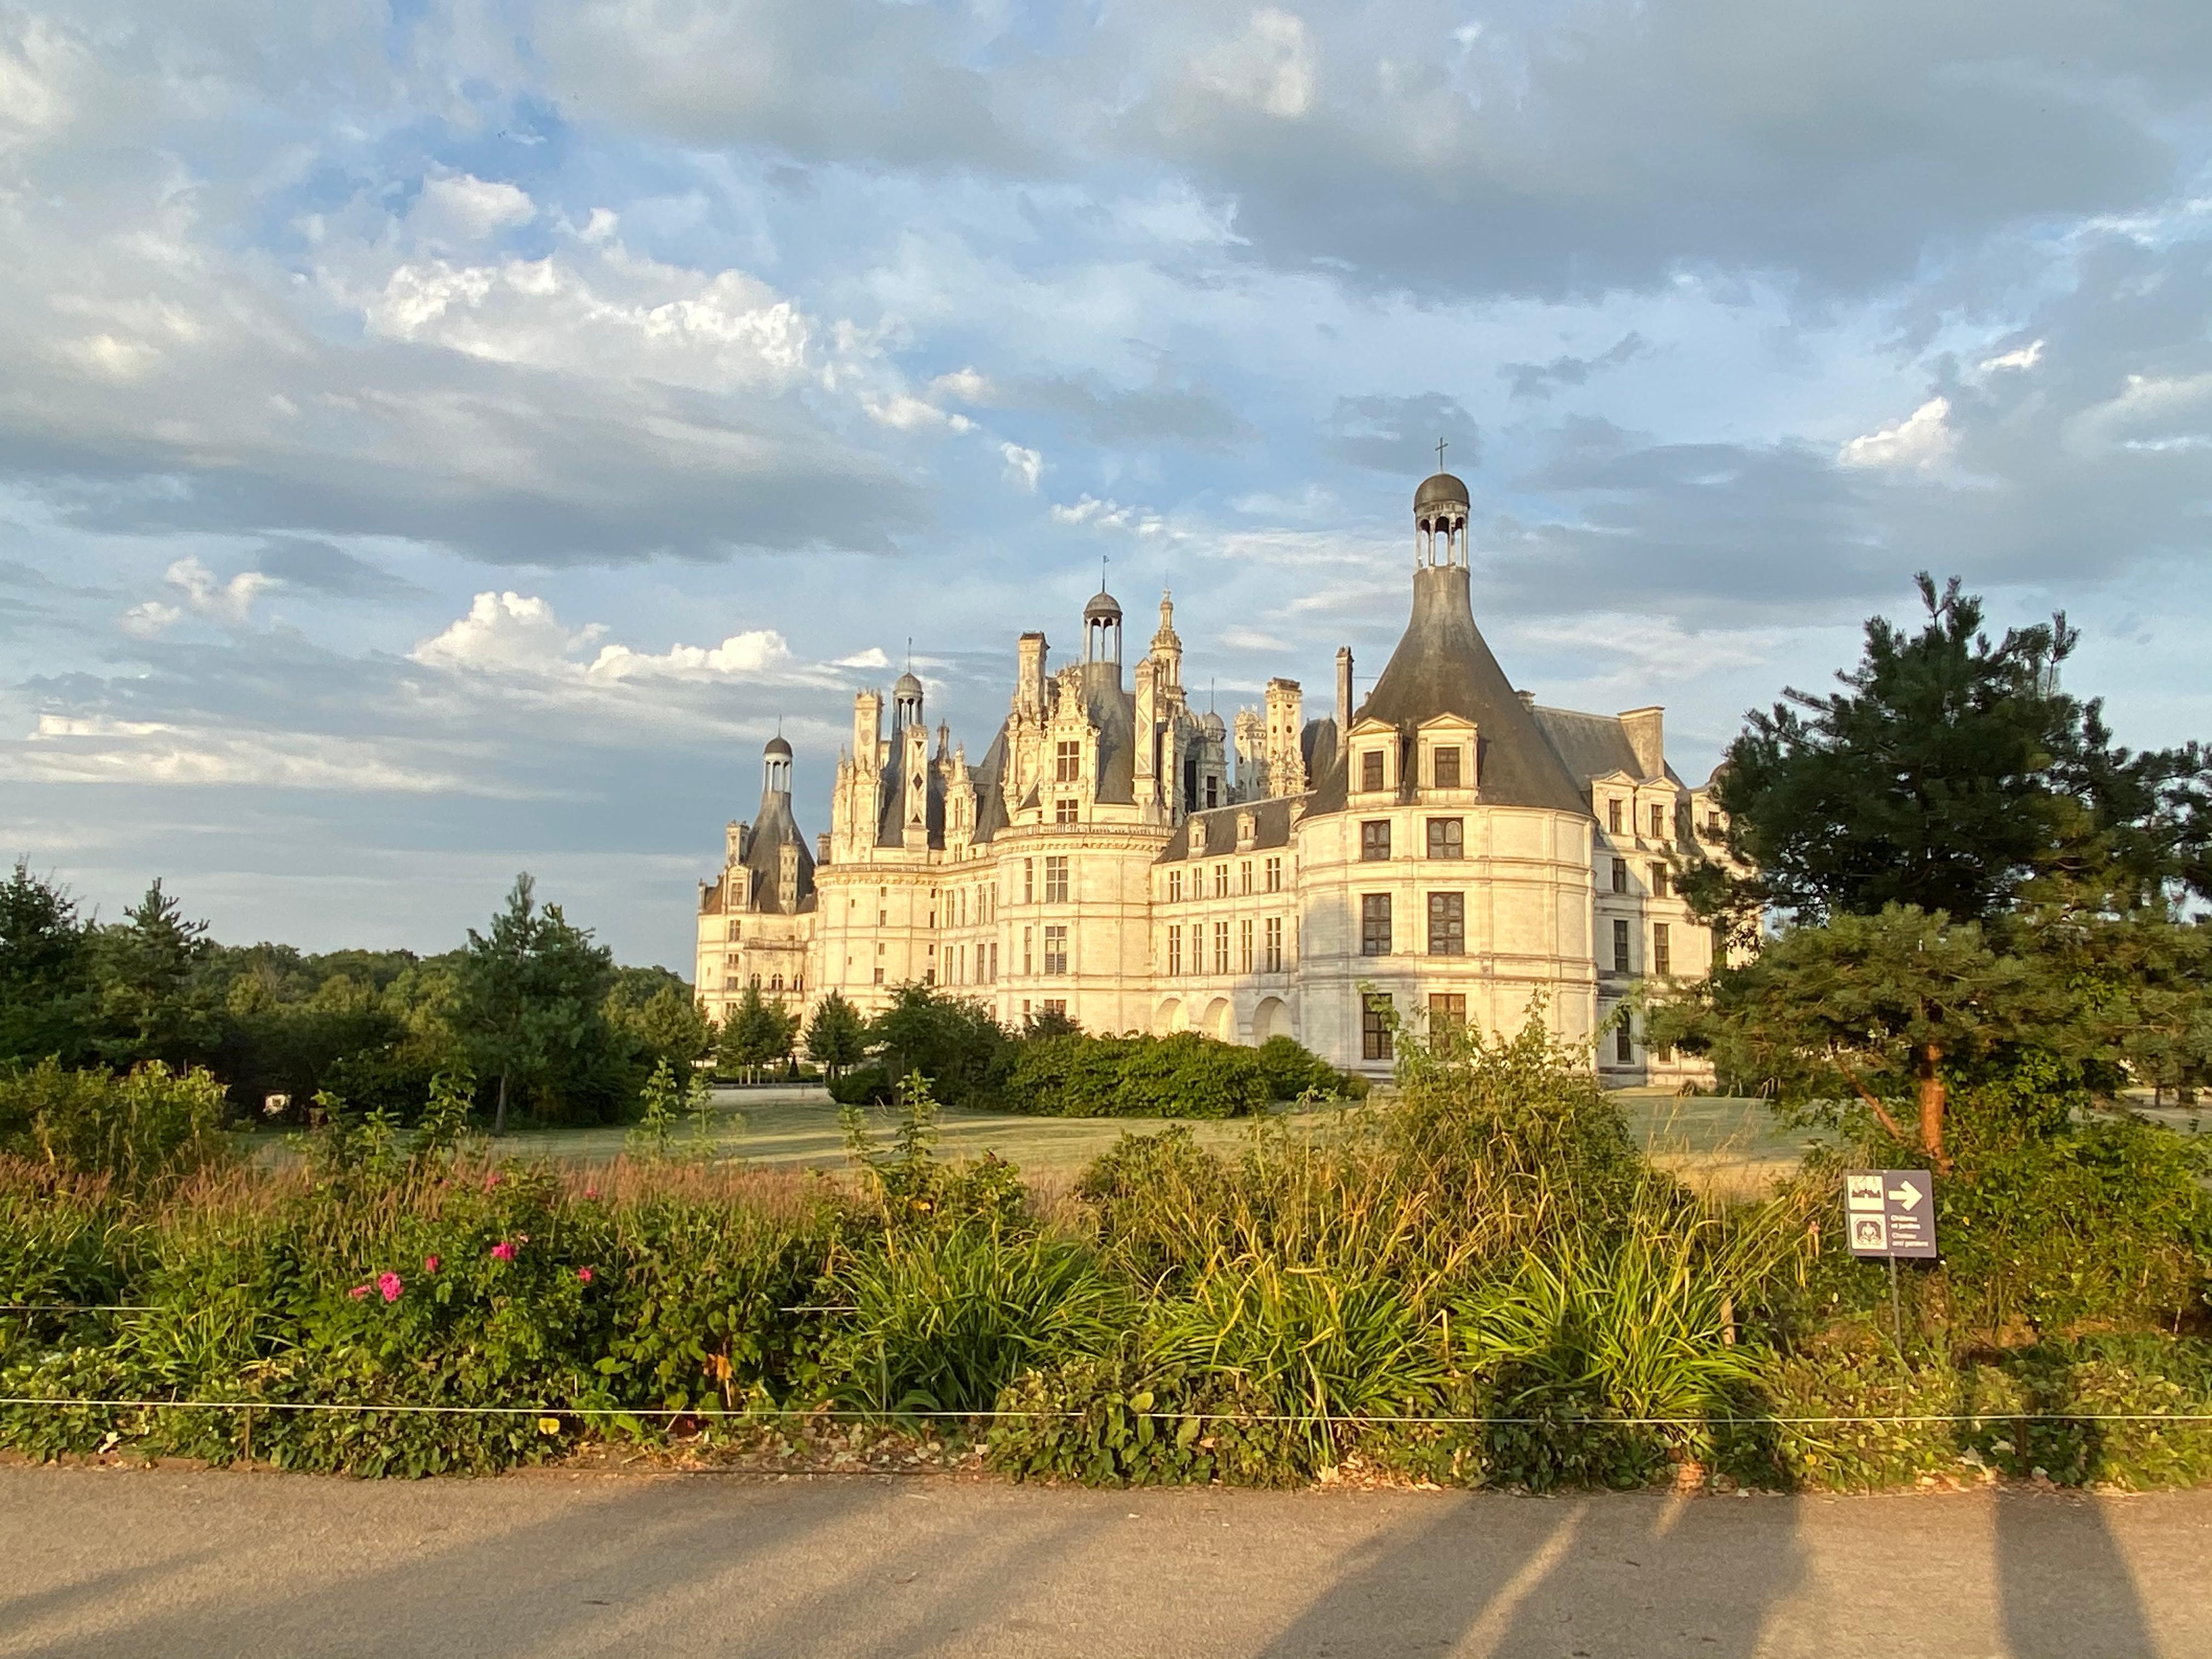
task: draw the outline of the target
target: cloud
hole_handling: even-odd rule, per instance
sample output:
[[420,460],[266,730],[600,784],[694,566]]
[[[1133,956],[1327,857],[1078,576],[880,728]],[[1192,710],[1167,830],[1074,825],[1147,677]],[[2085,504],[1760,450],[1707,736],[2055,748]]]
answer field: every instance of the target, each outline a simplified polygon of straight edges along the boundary
[[1929,398],[1903,420],[1844,442],[1838,453],[1840,463],[1848,467],[1930,470],[1950,456],[1955,441],[1947,422],[1951,406],[1948,398],[1940,396]]
[[1006,481],[1030,493],[1039,487],[1043,459],[1038,451],[1010,442],[1000,445],[1000,452],[1005,462],[1004,477]]
[[513,184],[500,180],[487,180],[463,172],[427,178],[409,217],[416,233],[434,239],[459,242],[478,241],[501,229],[525,226],[537,217],[538,208],[527,192]]
[[1093,373],[1060,376],[1030,375],[996,380],[968,368],[941,376],[932,383],[932,391],[975,407],[1043,413],[1062,418],[1075,431],[1096,443],[1111,447],[1148,447],[1173,443],[1210,453],[1223,453],[1249,438],[1255,429],[1214,392],[1200,385],[1181,383],[1158,371],[1149,386],[1127,389],[1111,386]]
[[1276,7],[1263,5],[1254,9],[1238,33],[1203,50],[1192,66],[1189,81],[1195,88],[1276,119],[1294,120],[1307,114],[1313,106],[1316,73],[1316,50],[1302,17]]
[[1048,511],[1053,522],[1065,526],[1127,531],[1147,537],[1160,534],[1167,526],[1163,516],[1146,508],[1123,506],[1109,499],[1101,499],[1085,492],[1074,503],[1053,505]]
[[340,598],[371,600],[393,600],[422,593],[425,590],[325,541],[298,538],[276,538],[264,544],[255,557],[260,572],[284,587]]
[[344,792],[479,794],[501,793],[498,786],[458,771],[423,769],[407,761],[405,743],[346,740],[325,735],[247,731],[47,714],[41,715],[27,744],[0,747],[0,775],[20,783],[58,783],[234,788],[252,787]]
[[1978,367],[1984,373],[2010,370],[2024,370],[2034,368],[2041,361],[2045,343],[2042,338],[2037,338],[2027,344],[1982,360]]
[[474,595],[469,612],[438,634],[418,642],[410,653],[412,659],[426,665],[468,672],[548,672],[581,667],[573,654],[596,643],[606,630],[602,623],[570,630],[560,623],[550,604],[540,597],[486,591]]
[[1603,353],[1589,358],[1562,355],[1545,362],[1511,362],[1501,365],[1498,373],[1510,382],[1510,393],[1516,398],[1547,398],[1560,386],[1582,386],[1596,370],[1620,366],[1649,354],[1650,348],[1641,334],[1632,331]]
[[183,606],[156,600],[145,601],[129,609],[120,620],[125,631],[141,638],[152,637],[184,619],[187,613],[198,615],[230,629],[249,626],[255,601],[276,584],[272,577],[258,570],[246,570],[221,581],[198,556],[188,556],[168,566],[164,580],[184,596]]
[[729,636],[713,648],[678,645],[659,654],[641,653],[617,644],[605,645],[585,672],[594,680],[665,678],[757,678],[789,672],[795,665],[784,635],[772,629],[757,629]]
[[1436,470],[1436,442],[1447,441],[1446,459],[1450,468],[1471,471],[1480,465],[1482,441],[1479,428],[1456,398],[1433,392],[1413,396],[1339,397],[1324,428],[1323,447],[1334,457],[1370,469],[1417,477]]

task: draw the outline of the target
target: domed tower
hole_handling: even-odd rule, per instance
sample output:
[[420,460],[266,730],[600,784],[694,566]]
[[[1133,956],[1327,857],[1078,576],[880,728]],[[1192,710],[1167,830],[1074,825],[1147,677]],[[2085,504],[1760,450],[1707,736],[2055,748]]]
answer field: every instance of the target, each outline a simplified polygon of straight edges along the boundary
[[763,795],[790,794],[793,752],[787,741],[779,734],[769,740],[763,750]]
[[894,738],[908,726],[919,726],[922,721],[924,691],[922,682],[909,670],[901,675],[893,688],[894,709],[892,728]]
[[1087,602],[1084,612],[1085,664],[1111,664],[1116,680],[1121,659],[1122,611],[1116,599],[1103,587]]
[[1417,567],[1467,565],[1468,562],[1468,535],[1470,499],[1466,483],[1456,476],[1441,471],[1425,479],[1418,488],[1413,501]]

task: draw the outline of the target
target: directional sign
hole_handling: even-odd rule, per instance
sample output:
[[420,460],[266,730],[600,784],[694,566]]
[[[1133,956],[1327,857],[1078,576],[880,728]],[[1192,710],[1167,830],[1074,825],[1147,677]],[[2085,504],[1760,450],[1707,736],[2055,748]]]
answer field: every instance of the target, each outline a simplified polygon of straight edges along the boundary
[[1935,1258],[1937,1255],[1931,1175],[1928,1170],[1852,1170],[1845,1174],[1846,1218],[1850,1247],[1854,1255],[1879,1258]]

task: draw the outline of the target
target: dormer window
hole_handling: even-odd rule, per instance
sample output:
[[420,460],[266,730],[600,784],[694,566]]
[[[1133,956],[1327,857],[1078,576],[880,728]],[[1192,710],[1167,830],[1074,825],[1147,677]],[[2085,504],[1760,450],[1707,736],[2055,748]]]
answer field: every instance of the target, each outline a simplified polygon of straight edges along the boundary
[[1433,751],[1432,776],[1434,787],[1440,789],[1455,789],[1462,787],[1462,750],[1458,745],[1437,748]]
[[1205,819],[1194,817],[1190,820],[1189,850],[1194,856],[1203,854],[1206,849],[1206,826]]
[[1385,754],[1380,748],[1365,750],[1361,757],[1361,788],[1363,792],[1380,792],[1385,788]]
[[1607,801],[1607,827],[1609,832],[1615,835],[1622,834],[1624,828],[1624,802],[1616,796]]
[[1251,848],[1256,837],[1256,814],[1250,812],[1238,814],[1237,823],[1237,844],[1240,849]]

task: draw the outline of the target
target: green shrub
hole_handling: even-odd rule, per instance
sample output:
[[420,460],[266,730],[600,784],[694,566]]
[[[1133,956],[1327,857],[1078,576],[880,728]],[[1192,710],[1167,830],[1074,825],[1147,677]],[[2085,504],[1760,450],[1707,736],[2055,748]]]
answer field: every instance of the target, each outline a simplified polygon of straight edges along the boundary
[[223,1086],[203,1069],[175,1073],[159,1062],[147,1062],[121,1078],[97,1069],[69,1071],[51,1058],[31,1068],[0,1072],[0,1148],[61,1172],[107,1176],[126,1191],[150,1191],[166,1188],[230,1156],[220,1131],[225,1107]]
[[1281,1101],[1295,1100],[1310,1091],[1326,1096],[1340,1093],[1340,1073],[1286,1035],[1267,1038],[1255,1051],[1255,1055],[1267,1079],[1272,1099]]
[[1256,1051],[1188,1032],[1166,1036],[1098,1037],[1071,1033],[1021,1043],[1006,1086],[1005,1103],[1012,1109],[1044,1115],[1222,1118],[1263,1111],[1272,1096],[1268,1073]]
[[927,1078],[939,1102],[955,1108],[996,1107],[1013,1061],[1014,1041],[981,1001],[963,998],[919,983],[896,987],[890,1005],[872,1020],[867,1042],[888,1075],[896,1079],[917,1071]]
[[871,1106],[887,1103],[894,1097],[894,1085],[888,1070],[878,1065],[865,1065],[854,1067],[829,1080],[827,1089],[833,1101],[842,1105]]

